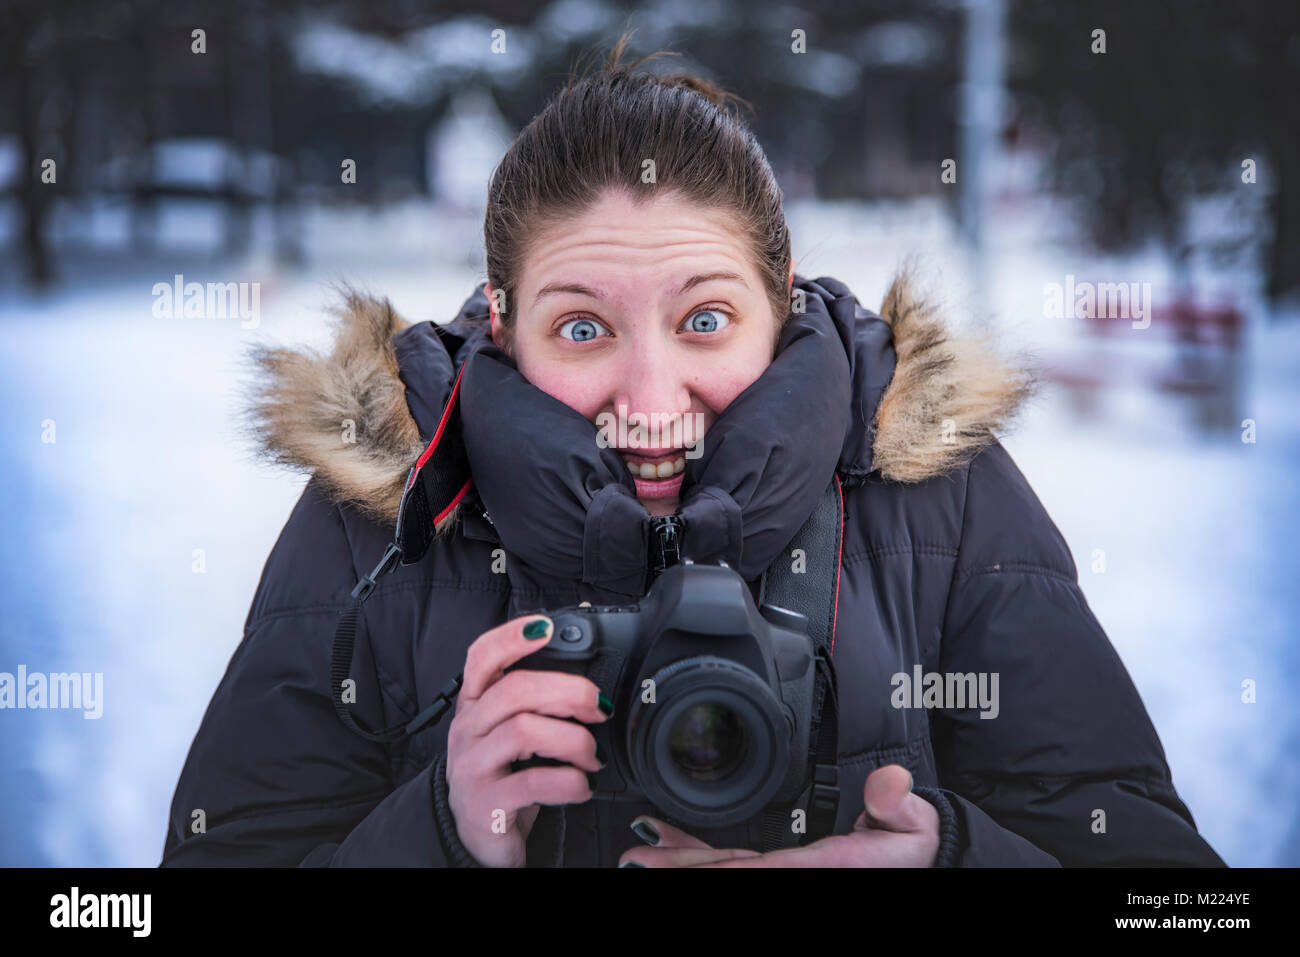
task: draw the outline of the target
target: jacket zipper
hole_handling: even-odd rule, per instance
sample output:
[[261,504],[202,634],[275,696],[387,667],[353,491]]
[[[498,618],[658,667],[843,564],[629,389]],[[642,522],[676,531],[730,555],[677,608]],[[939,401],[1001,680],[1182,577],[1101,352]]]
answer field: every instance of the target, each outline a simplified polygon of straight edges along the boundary
[[651,583],[655,580],[662,571],[680,562],[681,554],[681,542],[684,524],[679,515],[652,517],[650,525],[650,550]]

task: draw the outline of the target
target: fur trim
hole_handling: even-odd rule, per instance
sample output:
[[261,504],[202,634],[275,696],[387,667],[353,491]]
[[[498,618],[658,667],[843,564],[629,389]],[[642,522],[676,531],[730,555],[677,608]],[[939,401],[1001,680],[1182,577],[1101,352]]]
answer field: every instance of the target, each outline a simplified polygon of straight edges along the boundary
[[425,446],[406,402],[405,387],[400,379],[392,337],[409,326],[385,299],[377,300],[346,287],[342,291],[342,302],[331,310],[337,319],[333,351],[328,355],[257,345],[250,354],[256,384],[243,421],[262,457],[277,464],[313,473],[334,501],[352,503],[369,517],[388,525],[395,522],[406,476]]
[[[425,446],[407,405],[392,338],[410,324],[396,313],[387,299],[376,299],[344,287],[341,304],[333,310],[338,320],[333,350],[328,356],[259,345],[250,353],[256,383],[244,418],[261,458],[315,474],[334,501],[352,503],[370,518],[388,525],[395,523],[405,478]],[[982,339],[953,338],[934,305],[918,295],[911,276],[904,271],[892,283],[879,313],[891,329],[898,362],[874,417],[872,468],[891,481],[918,482],[961,466],[1005,428],[1033,390],[1033,379],[1022,363],[1004,360]],[[439,536],[448,533],[460,516],[460,505],[437,526]],[[347,420],[354,422],[355,441],[344,440]]]
[[1010,360],[1001,357],[986,338],[956,338],[951,335],[935,304],[921,296],[909,271],[894,278],[879,313],[891,326],[897,365],[875,414],[871,467],[888,480],[912,483],[935,477],[966,464],[978,451],[996,440],[1035,390],[1035,380],[1024,359]]

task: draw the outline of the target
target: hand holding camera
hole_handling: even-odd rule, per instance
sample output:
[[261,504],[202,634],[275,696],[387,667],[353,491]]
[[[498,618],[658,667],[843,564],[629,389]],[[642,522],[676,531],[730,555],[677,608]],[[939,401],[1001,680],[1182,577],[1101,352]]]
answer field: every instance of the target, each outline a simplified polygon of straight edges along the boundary
[[[520,867],[526,861],[526,842],[541,805],[579,803],[592,797],[586,774],[600,769],[594,738],[584,725],[598,725],[607,720],[598,687],[580,675],[520,669],[506,673],[506,669],[554,639],[549,618],[526,614],[482,634],[468,649],[462,686],[448,734],[447,777],[449,801],[461,841],[480,864],[490,867]],[[512,772],[511,762],[537,754],[564,763]]]
[[[545,615],[524,615],[482,635],[468,650],[465,678],[449,736],[448,784],[461,842],[486,866],[523,866],[529,833],[541,804],[574,804],[593,799],[650,801],[678,821],[703,827],[730,825],[807,793],[816,655],[801,615],[768,605],[756,608],[746,582],[726,566],[684,564],[666,569],[642,601],[630,606],[568,608]],[[938,815],[929,803],[911,794],[911,775],[894,765],[877,769],[866,781],[863,810],[850,834],[829,836],[803,847],[760,853],[751,849],[715,849],[660,819],[646,818],[660,838],[654,846],[625,853],[623,862],[649,866],[930,866],[938,849]]]

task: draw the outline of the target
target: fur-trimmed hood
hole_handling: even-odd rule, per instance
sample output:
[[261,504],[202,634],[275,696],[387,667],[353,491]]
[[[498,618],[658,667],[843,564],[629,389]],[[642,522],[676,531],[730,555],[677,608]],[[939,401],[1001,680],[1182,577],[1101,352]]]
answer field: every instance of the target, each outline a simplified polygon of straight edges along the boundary
[[[432,437],[452,385],[429,359],[429,339],[444,337],[435,322],[410,324],[385,300],[345,289],[334,311],[338,325],[331,352],[323,354],[262,346],[252,350],[254,381],[245,421],[260,455],[272,462],[313,473],[335,501],[349,503],[377,522],[394,523],[407,473]],[[891,482],[916,483],[958,467],[1005,429],[1033,389],[1033,379],[1023,361],[1003,358],[985,339],[954,337],[938,308],[918,293],[915,281],[904,273],[892,282],[878,315],[860,306],[845,285],[827,277],[811,280],[795,276],[796,287],[825,301],[836,313],[851,359],[856,412],[839,461],[840,476],[850,485],[873,472]],[[487,303],[481,283],[448,328],[466,329],[486,319]],[[447,337],[457,350],[453,364],[458,368],[473,344],[459,337]],[[438,526],[440,531],[456,522],[454,513]]]

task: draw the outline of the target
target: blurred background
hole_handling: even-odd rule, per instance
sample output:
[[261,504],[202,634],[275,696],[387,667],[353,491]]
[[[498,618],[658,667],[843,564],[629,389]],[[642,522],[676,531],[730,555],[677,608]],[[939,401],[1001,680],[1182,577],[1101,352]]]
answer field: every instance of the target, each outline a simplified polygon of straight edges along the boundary
[[[668,48],[648,69],[697,71],[753,103],[752,123],[784,189],[799,274],[836,276],[875,309],[894,270],[911,258],[957,324],[1034,354],[1046,387],[1006,444],[1071,546],[1086,596],[1135,681],[1163,741],[1177,788],[1209,841],[1231,865],[1300,865],[1300,650],[1300,501],[1300,6],[1292,2],[1044,3],[1015,0],[753,3],[731,0],[472,2],[150,2],[1,0],[0,14],[0,414],[3,418],[0,671],[103,673],[103,717],[89,721],[77,710],[0,710],[0,865],[154,865],[160,860],[172,790],[207,703],[237,643],[263,563],[306,479],[257,464],[234,423],[247,385],[244,355],[254,342],[327,345],[330,283],[342,279],[389,297],[408,320],[449,320],[485,274],[481,227],[488,177],[516,131],[540,110],[584,51],[603,54],[626,26],[636,29],[632,58]],[[187,282],[258,284],[256,319],[158,316],[154,285]]]

